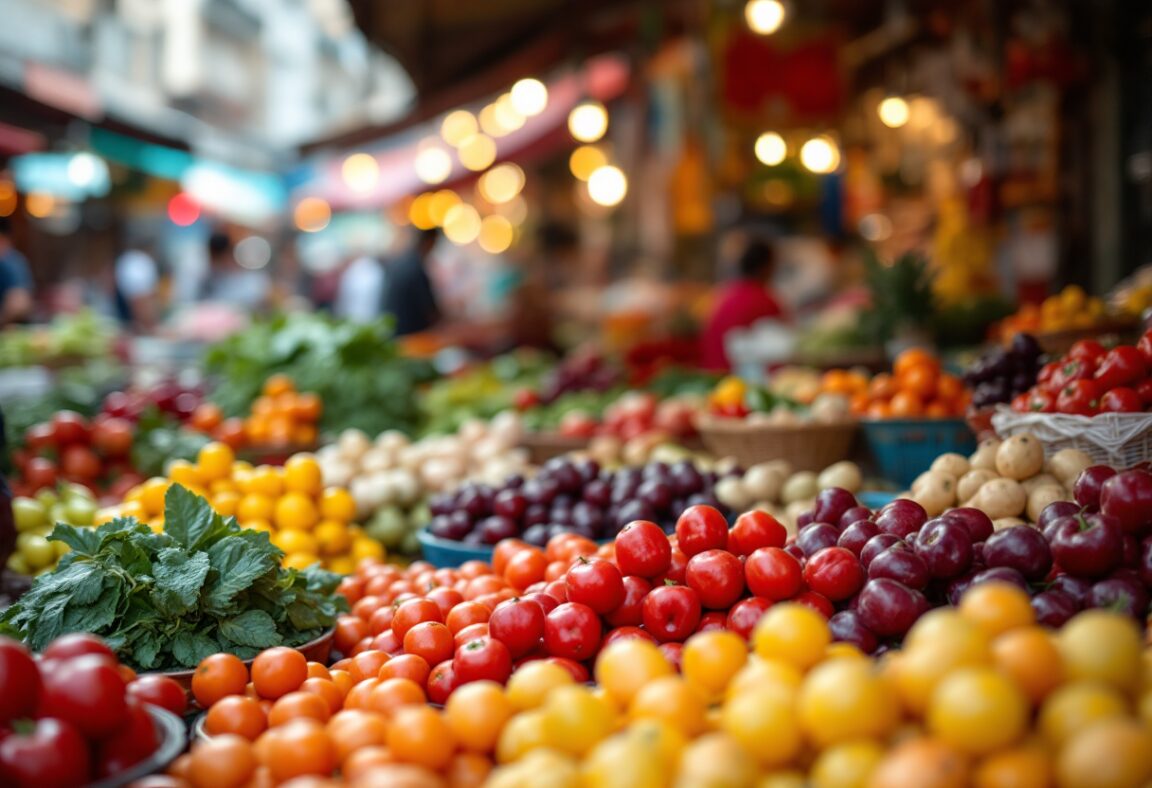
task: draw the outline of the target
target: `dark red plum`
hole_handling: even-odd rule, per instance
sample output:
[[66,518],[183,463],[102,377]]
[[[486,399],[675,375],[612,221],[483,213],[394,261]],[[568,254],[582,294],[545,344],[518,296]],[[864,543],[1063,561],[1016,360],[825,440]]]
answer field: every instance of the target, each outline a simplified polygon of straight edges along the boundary
[[1049,504],[1043,509],[1038,517],[1036,525],[1041,531],[1046,531],[1049,524],[1062,517],[1079,514],[1082,508],[1079,505],[1070,501],[1056,501]]
[[1015,585],[1022,590],[1030,592],[1029,584],[1021,572],[1014,568],[1005,566],[998,566],[985,569],[979,572],[972,578],[971,585],[973,586],[988,582],[1003,582]]
[[868,581],[858,596],[855,609],[862,624],[879,637],[896,637],[903,636],[921,615],[929,609],[929,603],[922,593],[889,578],[879,578]]
[[1116,475],[1116,470],[1110,466],[1104,465],[1094,465],[1083,470],[1076,480],[1073,487],[1073,495],[1076,503],[1083,507],[1099,507],[1103,486],[1106,481]]
[[923,559],[910,548],[898,544],[885,550],[872,559],[867,569],[869,578],[887,578],[895,580],[915,590],[922,590],[928,585],[930,573]]
[[1052,567],[1052,554],[1048,543],[1041,532],[1031,526],[1021,525],[1006,528],[994,534],[985,541],[983,560],[989,568],[1006,567],[1016,569],[1025,579],[1036,581],[1043,579]]
[[880,533],[878,528],[871,520],[865,519],[851,524],[844,528],[837,541],[838,546],[844,547],[859,556],[865,544],[873,537]]
[[1089,595],[1087,607],[1102,608],[1124,613],[1142,620],[1147,612],[1149,601],[1149,594],[1138,577],[1124,576],[1114,576],[1095,583]]
[[842,532],[855,523],[866,520],[870,520],[872,514],[871,510],[866,507],[860,506],[853,506],[846,510],[841,516],[837,525]]
[[897,499],[881,508],[874,519],[881,533],[888,533],[903,538],[919,530],[928,519],[926,512],[920,504],[907,499]]
[[1060,574],[1053,578],[1048,585],[1049,590],[1058,590],[1068,595],[1081,607],[1085,605],[1091,590],[1092,582],[1086,579],[1068,574]]
[[1089,578],[1102,577],[1121,565],[1124,550],[1123,537],[1117,518],[1100,513],[1087,515],[1074,515],[1061,518],[1051,525],[1050,545],[1052,557],[1059,566],[1069,574]]
[[972,537],[968,527],[960,521],[940,518],[927,522],[918,534],[915,544],[915,552],[922,560],[932,577],[944,579],[960,575],[968,570],[973,560]]
[[846,511],[857,506],[857,500],[852,493],[842,488],[833,487],[822,490],[817,496],[813,510],[814,521],[837,524]]
[[1121,529],[1126,532],[1142,536],[1148,533],[1152,520],[1152,473],[1140,470],[1130,470],[1116,474],[1103,483],[1100,494],[1100,508],[1103,513],[1116,519]]
[[836,546],[839,536],[838,530],[833,526],[825,522],[815,522],[804,527],[798,532],[796,543],[806,556],[811,556],[820,550],[827,547]]
[[992,521],[984,511],[973,507],[959,507],[944,513],[939,519],[951,522],[957,522],[964,526],[968,532],[972,543],[979,543],[984,541],[994,533],[994,527]]
[[907,547],[906,543],[898,537],[894,535],[886,533],[880,533],[868,540],[862,549],[860,555],[860,559],[863,566],[867,569],[870,565],[872,560],[882,552],[898,544]]
[[1080,609],[1080,605],[1068,594],[1062,591],[1054,589],[1049,589],[1038,594],[1032,598],[1031,605],[1036,615],[1037,623],[1046,626],[1056,628],[1061,626],[1073,617]]
[[834,641],[851,643],[867,654],[871,654],[876,649],[878,642],[876,635],[863,624],[858,613],[853,610],[843,610],[836,613],[829,619],[828,624]]

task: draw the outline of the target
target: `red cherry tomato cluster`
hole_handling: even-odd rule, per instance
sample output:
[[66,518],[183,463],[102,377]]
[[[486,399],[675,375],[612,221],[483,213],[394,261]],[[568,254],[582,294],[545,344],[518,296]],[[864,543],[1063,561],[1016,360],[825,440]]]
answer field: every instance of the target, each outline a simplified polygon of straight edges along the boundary
[[1152,330],[1144,334],[1136,345],[1119,345],[1109,350],[1093,339],[1076,342],[1066,355],[1041,367],[1035,387],[1013,399],[1012,407],[1019,412],[1058,413],[1089,416],[1109,412],[1144,412],[1152,408]]
[[765,610],[778,600],[795,599],[831,616],[833,601],[854,596],[865,579],[855,556],[839,547],[806,564],[786,548],[787,529],[764,511],[743,514],[731,529],[721,512],[707,506],[692,506],[682,514],[671,537],[653,522],[636,521],[623,528],[613,544],[601,546],[571,533],[554,537],[543,550],[513,539],[500,542],[490,565],[473,561],[455,569],[435,569],[421,561],[406,568],[368,562],[340,586],[352,605],[352,612],[338,620],[335,646],[347,657],[333,668],[349,669],[358,662],[417,662],[429,699],[442,702],[456,686],[481,679],[504,682],[521,663],[544,658],[564,666],[579,680],[587,680],[589,666],[604,645],[620,639],[641,638],[654,642],[677,665],[681,644],[695,632],[726,627],[747,637]]
[[[624,440],[631,440],[643,435],[657,433],[673,438],[687,438],[695,435],[694,417],[698,406],[689,400],[673,398],[661,401],[652,393],[633,391],[625,394],[604,409],[602,418],[598,419],[588,412],[580,409],[570,411],[561,418],[558,428],[560,434],[569,437],[593,437],[599,435],[611,436]],[[526,400],[522,402],[518,399],[518,407],[526,409],[534,404]]]
[[60,481],[73,482],[118,499],[129,489],[144,481],[131,464],[131,454],[136,426],[128,419],[102,414],[90,421],[77,413],[65,410],[55,413],[51,420],[31,426],[25,433],[23,448],[13,452],[13,463],[16,473],[13,483],[14,492],[19,495],[33,495],[39,490],[53,488]]
[[61,637],[48,646],[41,656],[34,657],[18,642],[0,637],[0,784],[20,788],[39,786],[77,786],[123,773],[152,754],[160,742],[147,707],[149,703],[182,714],[186,704],[184,691],[172,678],[156,675],[137,677],[129,668],[119,664],[114,653],[99,638],[78,634]]

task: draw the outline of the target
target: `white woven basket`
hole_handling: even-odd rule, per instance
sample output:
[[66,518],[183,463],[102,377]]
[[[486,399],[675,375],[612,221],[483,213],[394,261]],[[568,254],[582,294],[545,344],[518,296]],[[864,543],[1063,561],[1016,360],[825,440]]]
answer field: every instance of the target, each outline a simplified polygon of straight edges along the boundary
[[1048,455],[1065,448],[1073,448],[1085,451],[1097,464],[1107,464],[1119,468],[1126,468],[1147,460],[1152,460],[1152,413],[1106,413],[1090,417],[1074,415],[1015,412],[1006,406],[999,406],[992,418],[992,424],[997,434],[1003,438],[1025,432],[1033,433],[1044,445]]

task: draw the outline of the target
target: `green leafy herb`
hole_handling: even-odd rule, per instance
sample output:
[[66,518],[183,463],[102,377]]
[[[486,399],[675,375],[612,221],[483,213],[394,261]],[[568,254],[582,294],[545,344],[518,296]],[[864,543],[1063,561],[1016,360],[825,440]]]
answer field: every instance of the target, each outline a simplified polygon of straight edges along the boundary
[[158,533],[132,518],[121,518],[94,529],[58,524],[50,537],[71,547],[53,572],[39,576],[28,593],[0,615],[0,632],[21,638],[37,651],[67,632],[90,632],[104,638],[130,667],[148,671],[192,668],[207,655],[225,650],[247,659],[263,648],[278,645],[296,646],[315,638],[334,625],[337,614],[347,610],[346,599],[333,593],[340,577],[314,566],[302,571],[280,568],[283,553],[271,544],[266,533],[241,529],[234,520],[217,515],[205,500],[179,485],[172,485],[165,498],[166,533]]

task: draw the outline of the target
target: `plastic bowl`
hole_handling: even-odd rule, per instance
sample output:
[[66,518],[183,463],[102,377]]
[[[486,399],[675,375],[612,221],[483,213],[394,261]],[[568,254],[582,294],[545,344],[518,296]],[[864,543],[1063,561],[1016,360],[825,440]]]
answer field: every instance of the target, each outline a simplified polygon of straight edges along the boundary
[[870,509],[876,510],[881,508],[891,502],[896,498],[897,493],[885,491],[865,491],[857,493],[856,497],[860,504]]
[[466,544],[462,542],[435,537],[426,528],[422,528],[417,534],[421,546],[424,559],[438,568],[445,568],[456,567],[470,560],[478,560],[488,562],[492,559],[493,551],[493,546],[478,546]]
[[149,705],[147,709],[152,719],[160,740],[157,748],[149,757],[122,773],[88,785],[88,788],[121,788],[137,780],[164,770],[185,750],[187,743],[187,733],[183,720],[167,710]]

